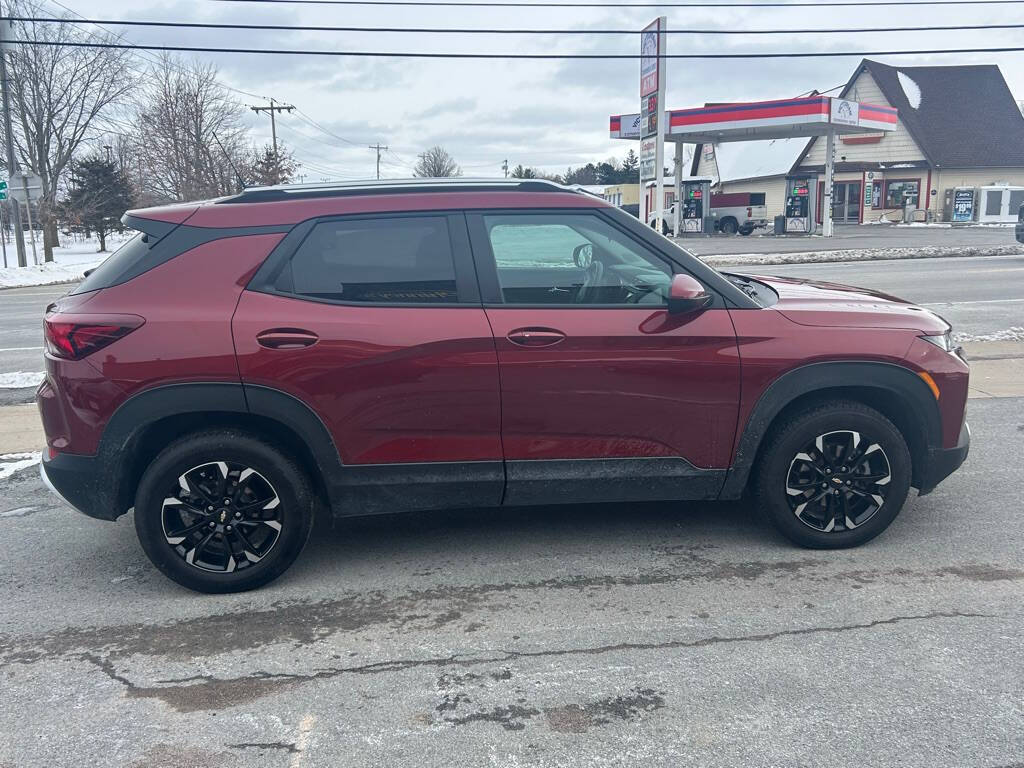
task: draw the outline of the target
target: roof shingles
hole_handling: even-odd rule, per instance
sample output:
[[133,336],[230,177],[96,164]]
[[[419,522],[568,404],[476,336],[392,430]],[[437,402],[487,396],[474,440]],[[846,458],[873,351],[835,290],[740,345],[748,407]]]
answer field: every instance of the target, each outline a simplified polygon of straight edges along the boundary
[[[857,71],[868,70],[891,105],[898,110],[899,118],[927,158],[937,167],[1024,167],[1024,119],[998,67],[994,65],[895,67],[865,59]],[[918,109],[912,107],[897,76],[899,72],[912,79],[922,92]],[[844,96],[856,78],[856,74],[844,90]]]

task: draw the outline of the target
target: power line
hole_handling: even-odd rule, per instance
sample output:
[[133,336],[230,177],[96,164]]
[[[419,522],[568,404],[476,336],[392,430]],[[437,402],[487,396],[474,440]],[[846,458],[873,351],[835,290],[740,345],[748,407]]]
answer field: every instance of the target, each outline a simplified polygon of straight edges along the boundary
[[[360,51],[239,48],[161,45],[40,41],[36,40],[13,40],[11,44],[116,49],[133,48],[174,52],[230,53],[300,56],[321,56],[363,58],[465,59],[520,60],[636,60],[649,57],[642,54],[579,54],[486,53],[482,52],[462,53],[392,51]],[[811,58],[821,58],[934,55],[977,53],[1003,53],[1024,51],[1024,47],[1008,46],[989,48],[958,48],[940,49],[812,52],[806,51],[770,52],[659,54],[656,58],[668,60]]]
[[[123,33],[116,33],[102,26],[104,22],[88,21],[83,15],[58,0],[48,0],[52,3],[79,18],[77,22],[73,19],[57,19],[69,23],[88,23],[98,27],[108,34],[124,42],[129,49],[138,49],[137,55],[144,58],[148,62],[163,66],[163,62],[156,56],[147,54],[149,50],[130,43]],[[267,97],[230,86],[218,81],[221,86],[230,91],[258,99],[266,99]],[[186,70],[180,68],[171,63],[167,63],[169,67],[175,71],[190,76],[195,75],[194,71]],[[83,30],[86,34],[95,39],[104,39],[90,30]],[[151,73],[132,69],[135,73],[150,78]]]
[[[239,2],[362,6],[487,7],[552,8],[594,8],[615,9],[638,8],[763,8],[814,7],[818,8],[841,7],[965,5],[964,0],[843,0],[836,2],[744,2],[740,3],[718,2],[662,2],[628,3],[558,2],[487,1],[427,0],[420,2],[416,0],[215,0],[219,2]],[[1024,3],[1024,0],[972,0],[971,5],[1007,5]]]
[[354,146],[361,146],[363,142],[356,142],[340,136],[324,127],[307,114],[297,107],[296,112],[300,115],[302,119],[313,127],[319,130],[325,134],[345,143]]
[[[323,32],[414,33],[419,34],[556,35],[638,35],[637,29],[566,29],[514,28],[415,27],[292,25],[188,22],[132,20],[95,20],[82,18],[71,22],[84,24],[167,28]],[[835,34],[909,32],[930,32],[1017,29],[1024,28],[1024,23],[965,25],[873,27],[868,28],[738,29],[669,29],[661,33],[671,35],[763,35],[786,34]],[[11,21],[43,23],[67,23],[68,19],[39,17],[12,17]]]

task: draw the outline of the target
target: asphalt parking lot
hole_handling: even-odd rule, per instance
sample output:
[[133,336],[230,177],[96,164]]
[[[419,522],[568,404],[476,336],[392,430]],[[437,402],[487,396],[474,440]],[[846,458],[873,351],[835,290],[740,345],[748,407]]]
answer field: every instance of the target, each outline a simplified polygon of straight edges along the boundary
[[858,550],[827,552],[797,550],[769,531],[746,504],[656,504],[480,511],[359,520],[319,529],[300,561],[277,582],[255,593],[205,597],[184,591],[152,570],[136,542],[130,518],[104,524],[73,513],[45,493],[34,471],[0,480],[0,609],[4,618],[0,638],[0,765],[267,766],[635,765],[654,766],[1020,766],[1024,750],[1024,538],[1020,520],[1020,486],[1024,479],[1024,398],[972,400],[968,411],[975,438],[968,463],[930,496],[913,499],[886,534]]

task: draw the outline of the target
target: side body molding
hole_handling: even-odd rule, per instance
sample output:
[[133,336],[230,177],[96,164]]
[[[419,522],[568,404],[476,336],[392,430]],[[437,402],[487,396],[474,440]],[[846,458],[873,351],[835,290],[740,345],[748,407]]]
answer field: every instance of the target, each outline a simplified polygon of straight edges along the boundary
[[771,383],[759,397],[742,430],[733,463],[720,495],[720,499],[737,499],[743,493],[761,445],[774,419],[790,404],[799,398],[820,391],[854,387],[876,390],[880,396],[888,398],[919,428],[924,450],[941,447],[941,418],[937,404],[927,384],[911,370],[895,364],[871,361],[843,361],[807,364],[787,372]]

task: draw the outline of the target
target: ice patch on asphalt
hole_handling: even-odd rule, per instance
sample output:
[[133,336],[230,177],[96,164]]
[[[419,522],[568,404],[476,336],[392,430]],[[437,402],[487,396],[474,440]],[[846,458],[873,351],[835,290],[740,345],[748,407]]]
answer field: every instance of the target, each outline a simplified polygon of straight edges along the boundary
[[1004,341],[1024,341],[1024,327],[1018,326],[1014,326],[1010,328],[983,334],[959,333],[953,333],[954,342],[959,343],[985,342]]
[[1,512],[0,513],[0,518],[15,517],[22,517],[27,516],[36,511],[36,507],[21,507]]
[[31,372],[15,371],[17,372],[0,373],[0,389],[14,389],[31,387],[35,387],[39,385],[45,376],[44,372]]
[[41,459],[41,452],[37,452],[4,454],[0,456],[0,481],[12,476],[16,473],[34,466],[40,463]]

